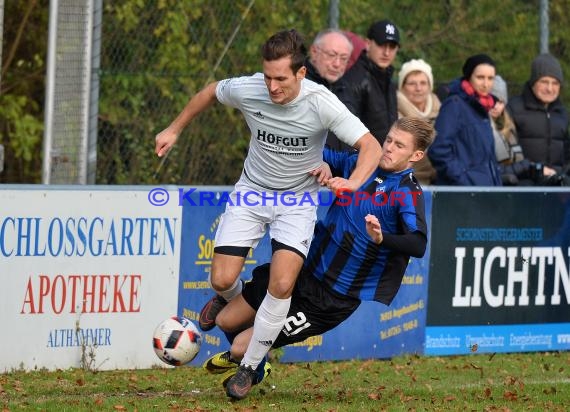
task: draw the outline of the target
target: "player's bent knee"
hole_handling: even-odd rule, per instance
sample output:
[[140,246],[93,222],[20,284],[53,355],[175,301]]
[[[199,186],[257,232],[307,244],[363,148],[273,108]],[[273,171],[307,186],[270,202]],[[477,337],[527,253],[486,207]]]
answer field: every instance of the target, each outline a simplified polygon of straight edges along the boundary
[[222,310],[217,316],[215,321],[217,326],[224,332],[232,332],[232,328],[230,323],[229,322],[224,310]]
[[236,279],[212,279],[210,282],[210,287],[217,292],[229,290],[235,282]]
[[288,280],[279,280],[275,282],[271,282],[268,288],[269,292],[274,297],[280,299],[285,299],[291,297],[294,286],[294,283],[287,279]]
[[215,291],[219,292],[228,290],[234,286],[237,281],[238,275],[233,276],[217,272],[212,270],[208,278],[208,282],[211,288]]

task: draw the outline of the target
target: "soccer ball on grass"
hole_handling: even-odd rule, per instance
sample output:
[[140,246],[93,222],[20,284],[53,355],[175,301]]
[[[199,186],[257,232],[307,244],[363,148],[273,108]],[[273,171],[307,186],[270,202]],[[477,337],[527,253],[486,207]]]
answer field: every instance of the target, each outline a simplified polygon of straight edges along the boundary
[[156,354],[162,361],[170,365],[175,366],[183,365],[193,360],[199,352],[202,339],[201,335],[196,326],[192,321],[181,316],[172,316],[159,324],[155,330],[153,336],[153,347]]

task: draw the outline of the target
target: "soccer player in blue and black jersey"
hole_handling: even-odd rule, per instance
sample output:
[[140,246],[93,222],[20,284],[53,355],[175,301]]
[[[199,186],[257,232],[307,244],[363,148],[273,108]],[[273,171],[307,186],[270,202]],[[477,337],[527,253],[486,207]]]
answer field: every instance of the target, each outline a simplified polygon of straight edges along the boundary
[[[294,288],[291,305],[285,325],[275,341],[267,343],[275,348],[302,341],[309,337],[322,334],[340,324],[356,310],[362,300],[380,302],[389,306],[398,291],[410,257],[423,257],[427,243],[427,230],[423,192],[413,173],[413,164],[423,158],[435,135],[433,125],[421,119],[403,117],[395,122],[386,137],[379,166],[357,192],[337,192],[337,199],[330,207],[324,219],[317,223],[308,255]],[[215,355],[204,363],[204,368],[211,372],[231,375],[248,346],[257,309],[265,296],[269,278],[269,263],[254,268],[252,281],[246,283],[241,295],[231,301],[216,317],[216,324],[227,334],[235,334],[230,351]],[[356,164],[357,155],[346,152],[336,152],[325,149],[324,157],[337,181],[350,175]],[[263,368],[259,368],[259,378],[263,377]]]

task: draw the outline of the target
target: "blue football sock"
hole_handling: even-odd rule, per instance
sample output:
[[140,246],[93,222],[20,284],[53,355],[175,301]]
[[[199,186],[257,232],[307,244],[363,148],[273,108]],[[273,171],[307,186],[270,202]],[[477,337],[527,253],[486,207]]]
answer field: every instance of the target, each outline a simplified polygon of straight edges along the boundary
[[253,384],[259,384],[264,378],[265,371],[264,368],[268,358],[266,355],[259,364],[257,368],[256,369],[257,376]]

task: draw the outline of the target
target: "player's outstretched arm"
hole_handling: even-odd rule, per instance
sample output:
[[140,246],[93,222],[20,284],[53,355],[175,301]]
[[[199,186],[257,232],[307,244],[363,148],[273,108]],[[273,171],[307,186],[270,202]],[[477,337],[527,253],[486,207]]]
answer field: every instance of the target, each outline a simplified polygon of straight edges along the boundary
[[335,192],[341,190],[356,191],[376,169],[378,167],[382,151],[379,143],[371,133],[365,133],[356,143],[354,147],[359,151],[356,165],[349,179],[334,177],[328,181],[329,188]]
[[205,110],[216,101],[216,91],[217,82],[212,82],[193,96],[186,105],[182,111],[166,129],[155,136],[155,152],[160,158],[164,155],[172,148],[181,132],[198,114]]

